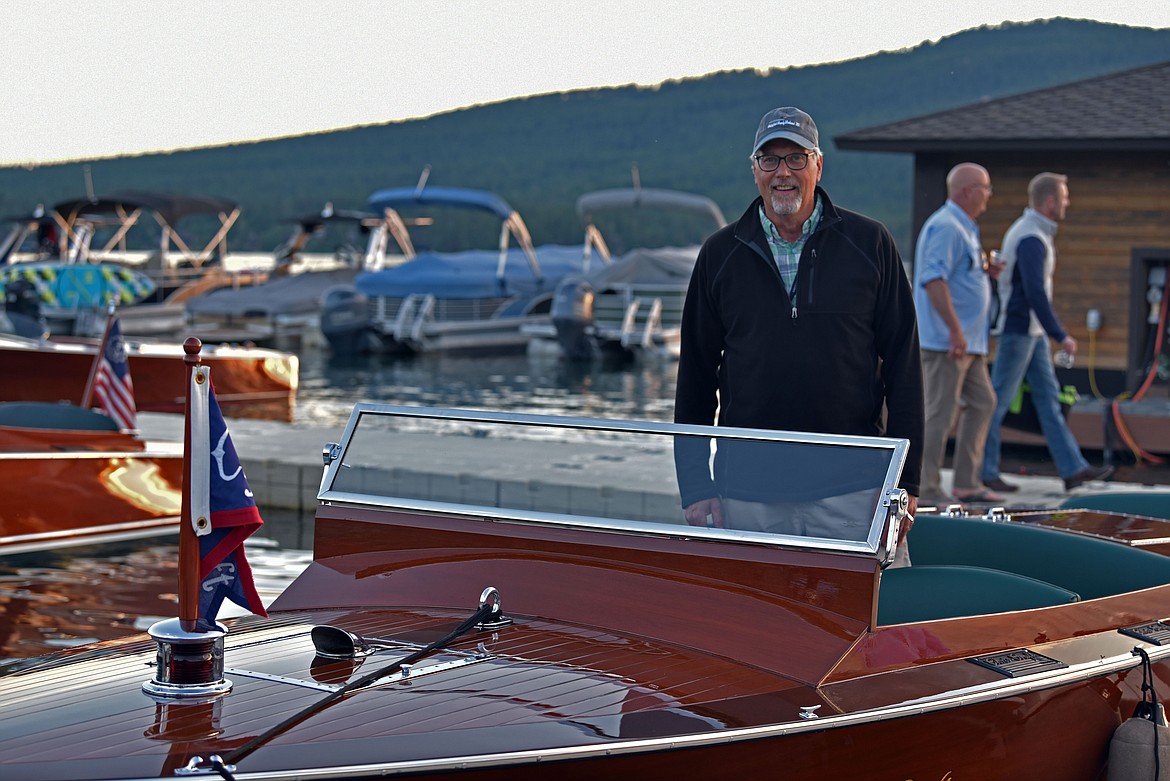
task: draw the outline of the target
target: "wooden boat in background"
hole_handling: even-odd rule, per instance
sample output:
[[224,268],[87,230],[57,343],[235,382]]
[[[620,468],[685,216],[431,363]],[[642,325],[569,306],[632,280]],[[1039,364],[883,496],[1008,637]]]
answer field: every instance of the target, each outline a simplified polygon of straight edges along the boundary
[[[299,380],[299,358],[294,354],[265,348],[217,345],[204,350],[204,361],[213,368],[214,383],[225,416],[291,421],[294,413],[296,391]],[[80,402],[99,344],[97,340],[73,338],[34,339],[0,332],[0,401],[59,401]],[[183,354],[181,344],[127,340],[126,344],[138,411],[182,412],[184,407]]]
[[118,429],[117,423],[102,413],[69,404],[19,402],[0,404],[0,512],[0,554],[151,535],[176,528],[180,507],[183,462],[181,443],[151,443]]
[[[358,404],[339,444],[326,446],[312,565],[272,604],[268,618],[237,619],[226,634],[135,637],[42,657],[0,679],[0,777],[43,779],[173,778],[177,773],[243,779],[430,777],[441,773],[479,779],[705,778],[785,777],[1081,780],[1100,779],[1112,734],[1142,698],[1142,682],[1164,688],[1170,679],[1170,523],[1154,518],[1074,509],[974,517],[919,516],[908,536],[913,567],[890,567],[907,504],[897,485],[907,445],[899,440]],[[800,491],[785,498],[820,510],[833,502],[835,531],[812,536],[687,525],[676,478],[688,452],[711,453],[717,470],[701,477],[742,502],[774,500],[777,487]]]

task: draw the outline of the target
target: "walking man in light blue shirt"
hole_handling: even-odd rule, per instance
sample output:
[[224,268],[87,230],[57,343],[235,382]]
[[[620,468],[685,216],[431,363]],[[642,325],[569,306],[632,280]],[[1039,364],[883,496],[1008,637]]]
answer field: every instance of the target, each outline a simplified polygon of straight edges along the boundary
[[947,505],[951,500],[941,486],[940,474],[950,433],[957,416],[954,441],[954,475],[951,496],[962,502],[999,502],[1005,498],[982,484],[980,479],[987,431],[997,402],[987,365],[992,295],[988,277],[999,273],[985,260],[976,219],[985,212],[992,190],[988,170],[971,162],[956,165],[946,177],[948,200],[924,222],[916,245],[914,291],[921,347],[925,396],[925,434],[921,502]]

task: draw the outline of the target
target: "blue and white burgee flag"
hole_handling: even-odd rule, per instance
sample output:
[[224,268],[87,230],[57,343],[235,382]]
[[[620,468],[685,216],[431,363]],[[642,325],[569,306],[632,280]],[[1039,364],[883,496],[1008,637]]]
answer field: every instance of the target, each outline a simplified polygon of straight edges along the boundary
[[102,354],[93,381],[93,393],[98,399],[100,409],[117,423],[121,429],[132,430],[137,429],[135,400],[128,360],[128,354],[122,337],[118,319],[111,316]]
[[199,581],[199,623],[206,628],[213,628],[220,608],[225,598],[257,615],[267,615],[255,587],[251,570],[245,556],[244,543],[263,523],[211,385],[209,367],[199,366],[192,371],[191,404],[191,521],[199,540],[200,556]]

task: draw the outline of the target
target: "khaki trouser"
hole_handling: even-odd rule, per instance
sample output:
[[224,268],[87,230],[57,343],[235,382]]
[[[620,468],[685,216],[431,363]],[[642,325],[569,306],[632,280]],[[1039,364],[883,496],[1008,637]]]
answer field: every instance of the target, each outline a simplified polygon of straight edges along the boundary
[[923,453],[921,496],[928,501],[946,497],[940,485],[940,473],[945,457],[947,440],[954,425],[954,471],[953,488],[975,492],[982,487],[981,476],[984,448],[989,424],[995,409],[996,398],[988,370],[986,356],[969,354],[959,361],[952,360],[945,352],[922,350],[922,357],[925,397],[925,439]]
[[721,499],[725,524],[730,529],[855,541],[865,540],[869,532],[873,516],[877,508],[878,492],[872,488],[847,494],[806,501],[756,502],[725,498]]
[[[809,501],[773,502],[765,503],[723,498],[721,502],[726,528],[781,534],[858,541],[866,540],[876,508],[877,492],[870,488],[856,492]],[[891,567],[902,567],[911,565],[907,540],[897,546]]]

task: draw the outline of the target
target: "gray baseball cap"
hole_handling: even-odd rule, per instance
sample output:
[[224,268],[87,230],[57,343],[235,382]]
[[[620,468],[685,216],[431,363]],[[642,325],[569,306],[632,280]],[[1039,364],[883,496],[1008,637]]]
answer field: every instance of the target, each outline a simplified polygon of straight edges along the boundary
[[812,118],[805,112],[794,107],[780,107],[772,110],[763,116],[756,133],[753,154],[769,141],[779,138],[788,139],[810,150],[819,148],[817,127]]

